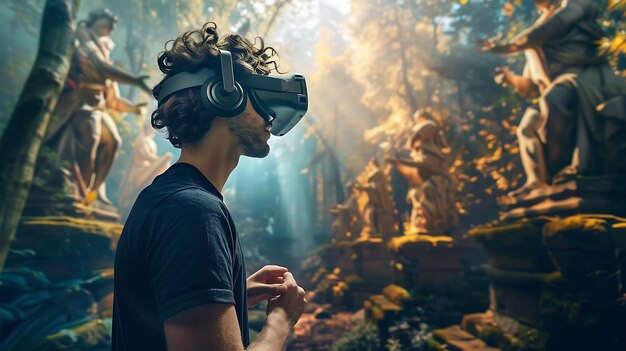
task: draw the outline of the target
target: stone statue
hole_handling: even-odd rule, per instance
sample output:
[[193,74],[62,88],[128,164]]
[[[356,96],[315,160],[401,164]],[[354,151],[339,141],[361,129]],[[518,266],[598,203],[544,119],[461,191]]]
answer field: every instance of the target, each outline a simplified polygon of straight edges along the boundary
[[358,202],[358,198],[355,192],[354,185],[353,183],[349,182],[346,186],[349,195],[345,201],[330,208],[329,211],[335,218],[331,225],[334,241],[352,240],[359,235],[363,227],[362,219],[359,213]]
[[510,195],[521,195],[555,182],[560,176],[570,173],[593,176],[626,175],[626,165],[623,161],[626,156],[626,118],[625,107],[626,82],[615,75],[606,58],[599,51],[599,41],[605,36],[598,20],[602,17],[607,5],[606,0],[535,0],[535,4],[542,14],[535,24],[507,43],[492,39],[484,44],[483,50],[506,54],[524,51],[526,58],[526,67],[524,76],[518,76],[506,69],[498,69],[503,83],[511,85],[522,95],[530,98],[539,96],[539,106],[529,108],[522,119],[518,133],[521,155],[527,178],[526,184]]
[[133,144],[133,154],[131,164],[120,185],[119,192],[119,202],[118,206],[123,222],[130,211],[140,191],[150,184],[154,178],[165,171],[171,164],[172,154],[168,152],[161,156],[157,155],[157,145],[154,139],[155,132],[150,123],[150,118],[144,118],[139,129],[139,134]]
[[73,180],[85,203],[90,203],[98,199],[106,205],[111,205],[106,196],[105,179],[111,168],[117,152],[121,144],[121,140],[115,122],[107,112],[108,109],[129,113],[139,114],[144,104],[135,104],[119,96],[118,82],[137,86],[147,93],[152,93],[144,81],[147,76],[136,76],[114,65],[110,57],[114,44],[109,35],[114,28],[117,19],[108,9],[91,11],[87,20],[80,22],[76,32],[77,47],[65,86],[59,98],[44,139],[44,145],[53,151],[57,155],[52,167],[63,168],[66,173],[70,172]]
[[408,142],[410,150],[396,150],[393,155],[387,158],[409,182],[409,190],[407,194],[407,200],[412,206],[409,224],[409,232],[436,235],[449,234],[458,224],[458,216],[454,184],[449,174],[450,164],[449,149],[440,127],[431,114],[425,110],[419,110],[414,113],[415,124]]
[[363,227],[360,234],[361,238],[366,239],[372,237],[383,238],[387,239],[396,234],[395,214],[396,212],[391,193],[391,187],[389,178],[378,162],[373,158],[368,164],[363,172],[357,179],[354,188],[359,197],[359,211],[363,220]]

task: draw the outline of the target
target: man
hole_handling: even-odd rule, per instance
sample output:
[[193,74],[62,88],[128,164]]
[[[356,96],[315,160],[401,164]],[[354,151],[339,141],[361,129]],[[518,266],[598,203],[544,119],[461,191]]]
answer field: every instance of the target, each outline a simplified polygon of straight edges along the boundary
[[[139,195],[130,213],[119,241],[115,262],[115,297],[113,321],[113,350],[226,350],[283,350],[290,332],[302,313],[305,305],[304,291],[284,267],[266,266],[246,280],[242,251],[234,223],[222,199],[221,191],[230,174],[236,166],[240,156],[265,157],[269,152],[268,138],[273,127],[272,133],[284,134],[303,116],[306,109],[298,110],[285,125],[282,113],[286,105],[273,109],[274,120],[266,112],[272,109],[272,104],[295,91],[302,92],[292,103],[306,103],[306,91],[296,89],[305,78],[294,74],[299,81],[286,81],[273,87],[288,87],[289,92],[277,93],[270,100],[262,101],[263,94],[272,93],[255,91],[246,85],[242,100],[230,98],[247,78],[261,82],[274,79],[267,75],[275,68],[274,50],[261,44],[261,49],[239,35],[230,35],[220,38],[214,23],[208,23],[202,29],[181,34],[158,58],[160,70],[167,75],[154,89],[154,95],[160,102],[152,117],[152,125],[158,129],[166,129],[170,142],[181,149],[180,159],[159,177]],[[246,308],[268,299],[266,324],[253,344],[249,344]],[[224,95],[223,104],[243,102],[242,106],[216,114],[208,108],[214,96],[207,92]],[[189,83],[205,72],[210,77],[197,83]],[[219,71],[222,77],[212,84],[212,74]],[[234,70],[235,83],[230,80],[229,66]],[[235,59],[229,63],[230,52]]]
[[[611,100],[620,106],[626,90],[626,86],[621,78],[615,76],[611,67],[599,48],[599,43],[605,34],[598,22],[606,10],[607,0],[535,0],[535,5],[543,13],[534,25],[521,33],[507,43],[499,43],[493,40],[488,41],[483,50],[499,53],[532,52],[534,57],[530,62],[534,68],[535,77],[526,81],[537,86],[528,90],[537,90],[540,94],[539,106],[540,117],[527,118],[526,122],[540,121],[539,135],[544,146],[543,153],[537,152],[533,157],[544,158],[545,172],[541,166],[532,167],[538,176],[522,189],[531,190],[541,185],[544,181],[553,182],[556,176],[570,165],[576,166],[578,173],[585,175],[600,175],[615,174],[623,171],[622,159],[626,150],[623,141],[624,130],[626,126],[623,111],[612,116],[610,111],[602,111],[601,104]],[[512,76],[504,72],[511,81]],[[535,128],[530,124],[529,130]],[[531,163],[536,161],[527,158]]]
[[97,198],[107,205],[111,205],[106,195],[104,181],[112,166],[122,141],[120,137],[114,120],[105,110],[109,109],[127,113],[140,114],[143,104],[136,104],[120,96],[118,82],[137,86],[149,93],[151,92],[144,81],[145,76],[135,76],[114,65],[110,57],[114,44],[109,35],[114,30],[117,19],[109,9],[91,11],[87,20],[81,22],[76,32],[76,39],[79,44],[75,53],[65,88],[60,97],[52,116],[44,141],[56,149],[59,165],[67,162],[70,166],[75,164],[79,170],[74,175],[85,199],[90,198],[89,203]]

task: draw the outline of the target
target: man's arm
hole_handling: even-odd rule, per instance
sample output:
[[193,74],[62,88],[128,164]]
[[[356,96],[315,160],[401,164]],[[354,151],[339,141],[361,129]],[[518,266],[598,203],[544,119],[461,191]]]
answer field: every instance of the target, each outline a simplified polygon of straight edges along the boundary
[[[205,351],[209,350],[230,351],[240,351],[244,350],[234,304],[206,304],[185,310],[165,320],[164,327],[169,351]],[[265,326],[254,342],[245,350],[252,351],[275,351],[284,350],[291,329],[300,316],[306,303],[304,296],[304,290],[298,286],[290,273],[285,273],[285,282],[287,293],[271,300],[268,304],[268,314]]]
[[[220,304],[212,304],[195,307],[182,312],[165,321],[164,327],[169,351],[207,351],[211,350],[228,351],[240,351],[244,350],[234,305]],[[274,314],[269,316],[263,329],[254,342],[247,350],[252,351],[274,351],[283,350],[290,332],[286,317]]]
[[244,349],[242,342],[236,313],[234,305],[228,304],[207,304],[188,309],[177,314],[168,319],[164,323],[164,329],[167,341],[168,350],[173,351],[210,350],[239,351]]

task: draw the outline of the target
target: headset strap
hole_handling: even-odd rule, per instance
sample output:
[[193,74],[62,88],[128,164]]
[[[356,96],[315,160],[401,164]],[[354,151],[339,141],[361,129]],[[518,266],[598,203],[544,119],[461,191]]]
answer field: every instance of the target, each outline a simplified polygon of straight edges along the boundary
[[181,90],[203,85],[207,79],[217,76],[218,74],[214,69],[204,68],[196,72],[181,72],[167,79],[163,84],[159,93],[158,100],[159,105],[165,98],[174,93]]
[[[220,74],[213,69],[208,68],[204,68],[196,72],[181,72],[167,79],[162,86],[158,98],[159,104],[167,97],[177,91],[203,85],[206,80]],[[243,86],[247,88],[277,92],[293,93],[304,94],[301,84],[297,81],[288,81],[280,77],[251,74],[247,74],[241,77],[236,80]],[[302,76],[296,75],[296,79]]]
[[233,67],[232,56],[230,52],[225,50],[220,50],[220,58],[222,77],[223,87],[226,92],[231,93],[235,91],[235,80],[234,76]]
[[[217,72],[211,69],[206,68],[194,73],[184,72],[179,73],[168,79],[163,85],[159,94],[158,101],[159,104],[166,97],[177,91],[197,86],[202,86],[207,79],[216,76]],[[231,93],[235,91],[235,80],[233,66],[232,56],[230,52],[225,50],[219,50],[222,81],[225,92]]]

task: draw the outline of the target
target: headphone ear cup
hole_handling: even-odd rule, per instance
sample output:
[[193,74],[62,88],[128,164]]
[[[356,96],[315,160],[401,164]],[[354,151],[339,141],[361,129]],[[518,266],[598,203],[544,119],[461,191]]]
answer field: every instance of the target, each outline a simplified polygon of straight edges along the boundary
[[223,117],[233,117],[242,113],[245,109],[247,102],[247,94],[240,84],[235,81],[235,91],[230,93],[224,90],[222,80],[212,80],[208,79],[201,88],[201,100],[205,108],[216,116]]

